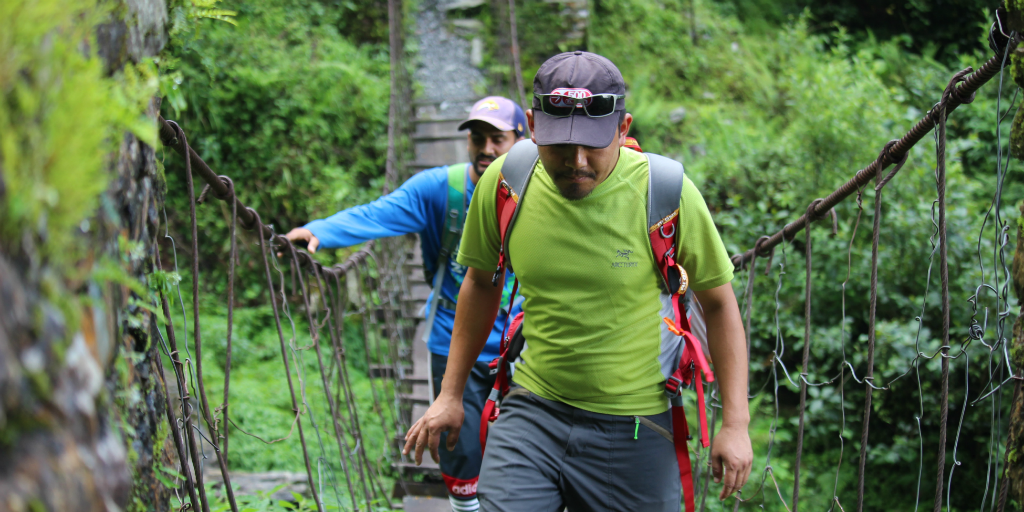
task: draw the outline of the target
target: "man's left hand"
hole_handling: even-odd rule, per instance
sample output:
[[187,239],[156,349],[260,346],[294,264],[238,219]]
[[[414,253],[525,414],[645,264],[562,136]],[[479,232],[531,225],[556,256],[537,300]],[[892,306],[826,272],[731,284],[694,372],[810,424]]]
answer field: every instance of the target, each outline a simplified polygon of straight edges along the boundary
[[751,471],[753,456],[751,443],[746,426],[731,426],[725,425],[715,434],[714,443],[711,455],[712,471],[716,483],[724,483],[719,499],[723,500],[742,488],[748,480]]

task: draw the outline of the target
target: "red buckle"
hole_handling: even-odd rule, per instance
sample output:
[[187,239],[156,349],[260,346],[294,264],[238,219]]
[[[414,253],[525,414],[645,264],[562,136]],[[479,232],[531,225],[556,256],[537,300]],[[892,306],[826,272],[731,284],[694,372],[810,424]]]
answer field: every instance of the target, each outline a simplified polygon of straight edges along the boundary
[[500,412],[500,408],[496,406],[495,406],[491,414],[488,419],[489,422],[493,422],[497,420],[499,416]]
[[682,379],[674,375],[672,375],[665,383],[666,392],[671,399],[679,395],[683,384]]
[[500,357],[498,357],[489,362],[488,365],[491,370],[493,370],[497,368],[500,360]]

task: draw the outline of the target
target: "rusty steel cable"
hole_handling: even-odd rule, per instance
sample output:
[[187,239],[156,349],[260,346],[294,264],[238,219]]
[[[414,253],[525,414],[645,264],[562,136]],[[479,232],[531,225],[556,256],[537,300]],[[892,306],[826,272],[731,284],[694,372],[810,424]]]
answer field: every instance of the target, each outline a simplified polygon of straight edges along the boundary
[[[805,425],[806,400],[808,384],[807,380],[811,340],[812,257],[813,251],[810,224],[813,220],[813,210],[823,199],[817,199],[808,206],[806,218],[805,235],[805,307],[804,311],[805,319],[804,342],[802,356],[802,367],[800,387],[800,400],[798,410],[798,428],[794,469],[794,485],[791,512],[797,512],[799,501],[800,477],[800,470],[803,448]],[[833,235],[837,229],[837,222],[834,209],[830,211],[833,217]],[[753,264],[751,264],[751,286],[753,277]]]
[[[225,341],[226,345],[225,354],[223,402],[221,408],[224,420],[223,445],[224,460],[228,460],[228,449],[229,393],[232,345],[234,302],[234,286],[237,260],[238,256],[237,247],[237,203],[231,202],[230,244],[227,301],[227,320]],[[230,196],[234,196],[234,185],[230,178],[223,175],[222,179],[229,188]]]
[[[948,258],[948,245],[946,211],[946,114],[950,101],[955,97],[956,87],[972,70],[968,68],[957,73],[952,79],[944,92],[938,108],[932,110],[938,113],[936,172],[939,241],[941,320],[942,330],[941,334],[942,352],[941,368],[942,379],[940,401],[939,437],[937,459],[937,481],[933,512],[940,512],[942,508],[948,414],[949,382],[949,348],[950,308]],[[973,95],[968,100],[973,101]]]
[[[865,374],[865,396],[858,468],[857,511],[862,512],[864,503],[864,492],[869,432],[870,426],[874,372],[874,362],[877,332],[876,328],[878,291],[879,242],[881,229],[883,188],[907,161],[908,154],[904,153],[891,172],[886,177],[882,175],[884,169],[879,166],[875,184],[874,210],[872,232],[872,247],[870,269],[870,287],[869,298],[867,360]],[[891,141],[882,152],[887,153],[896,141]]]
[[[292,405],[292,410],[297,416],[301,415],[301,410],[298,405],[290,368],[287,348],[281,324],[280,314],[275,293],[275,289],[267,253],[269,249],[262,235],[264,226],[256,212],[249,208],[245,208],[252,220],[251,226],[257,227],[258,233],[258,247],[262,258],[270,301],[280,346],[282,361],[285,369],[285,373]],[[301,420],[297,419],[298,430],[307,476],[307,482],[314,500],[317,504],[318,510],[322,508],[320,499],[313,478]]]
[[[216,421],[212,417],[203,377],[201,331],[200,326],[199,303],[199,247],[195,189],[191,169],[191,164],[187,162],[185,171],[186,185],[190,208],[192,266],[191,273],[193,289],[193,341],[196,353],[195,360],[196,381],[198,386],[198,395],[201,405],[201,413],[215,440],[212,444],[223,479],[225,492],[229,502],[232,512],[239,512],[230,479],[226,459],[221,452],[220,445],[216,440],[219,434]],[[175,129],[178,133],[184,146],[188,147],[187,138],[180,126],[174,124]],[[209,505],[204,497],[203,505],[204,511],[208,512]],[[233,192],[233,183],[227,187]]]
[[[195,345],[196,355],[195,365],[198,378],[198,392],[201,408],[201,416],[205,417],[208,427],[212,429],[213,423],[210,418],[203,380],[202,363],[200,318],[198,312],[199,305],[198,288],[199,279],[198,234],[196,215],[195,192],[193,185],[191,162],[186,162],[185,170],[186,186],[189,199],[191,228],[192,268],[193,300],[193,341]],[[195,451],[195,442],[191,442],[193,453],[193,462],[196,472],[196,481],[201,500],[201,504],[203,512],[210,512],[203,481],[203,472],[198,461],[198,455]],[[219,447],[215,445],[222,473],[229,495],[233,512],[238,512],[230,486],[230,481],[225,462],[219,455]],[[182,144],[186,149],[189,147],[186,136],[180,127],[174,122],[173,127]],[[194,436],[189,428],[188,433]]]
[[[166,399],[166,411],[169,425],[179,459],[182,477],[191,503],[198,503],[198,498],[196,493],[194,476],[188,465],[188,461],[191,459],[192,441],[183,435],[184,430],[177,428],[177,422],[170,400],[170,394],[165,379],[165,375],[161,357],[156,357],[156,361],[160,379],[163,384]],[[168,299],[161,289],[160,295],[162,306],[162,311],[166,320],[167,338],[170,342],[170,346],[164,345],[165,341],[158,328],[157,332],[164,350],[172,364],[178,390],[179,401],[187,396],[187,389],[176,348],[176,343]],[[160,268],[160,254],[158,249],[155,253],[156,268]]]
[[[291,265],[293,280],[297,277],[298,281],[298,291],[306,314],[310,335],[311,344],[317,356],[318,366],[323,382],[324,390],[337,436],[339,453],[342,449],[341,438],[330,393],[330,386],[323,368],[323,360],[319,342],[319,322],[314,320],[303,272],[295,272],[298,262],[297,252],[294,245],[290,244],[288,248],[291,256]],[[313,412],[308,401],[303,369],[303,362],[296,348],[293,344],[291,347],[300,384],[300,393],[302,397],[303,405],[309,416],[310,422],[317,439],[321,454],[317,462],[319,477],[322,473],[319,468],[321,464],[325,464],[331,470],[327,472],[339,507],[342,501],[339,496],[332,467],[327,460],[326,450],[323,444],[322,437]],[[293,343],[295,338],[295,327],[286,301],[282,300],[285,310],[293,329]],[[325,504],[321,502],[320,506],[325,508]],[[321,486],[321,497],[324,492]]]
[[[338,404],[336,392],[333,400],[329,392],[330,384],[330,375],[323,376],[325,389],[339,448],[339,456],[349,492],[353,510],[358,510],[357,495],[352,482],[349,466],[348,450],[345,442],[346,436],[342,434],[339,420],[341,416],[337,410]],[[337,311],[328,305],[327,290],[320,269],[315,269],[317,287],[320,291],[321,306],[327,313],[328,327],[332,350],[336,350],[339,345],[333,323],[333,318]],[[317,346],[317,355],[322,373],[323,364],[319,346]],[[341,380],[340,375],[337,381],[340,385]],[[332,363],[336,360],[332,359]]]
[[[174,150],[188,161],[189,165],[210,187],[209,193],[215,198],[236,203],[240,225],[247,230],[256,231],[259,239],[282,247],[291,243],[282,235],[276,234],[271,228],[260,221],[256,211],[246,206],[236,197],[230,196],[228,188],[193,149],[184,145],[172,125],[161,116],[158,116],[158,132],[163,145]],[[362,248],[340,264],[328,267],[324,267],[305,252],[299,252],[299,259],[302,267],[318,266],[324,274],[341,276],[368,256],[374,247],[374,241],[365,243]]]
[[[243,228],[257,231],[260,250],[263,254],[266,277],[271,295],[271,302],[280,341],[295,414],[302,414],[296,403],[294,386],[291,380],[291,371],[287,362],[287,352],[280,324],[280,317],[269,264],[265,251],[270,249],[265,246],[269,243],[282,245],[291,244],[284,237],[275,234],[272,229],[261,222],[257,213],[240,202],[231,192],[225,184],[184,141],[184,134],[175,129],[173,124],[160,118],[160,135],[165,145],[174,149],[183,156],[187,156],[187,166],[196,171],[207,183],[209,194],[216,198],[232,202]],[[369,256],[374,245],[371,241],[341,264],[330,267],[323,267],[304,252],[297,253],[299,264],[309,269],[315,269],[324,274],[338,278],[346,274]],[[308,482],[319,506],[320,500],[317,494],[307,451],[303,429],[300,421],[298,427],[306,465]]]
[[[940,117],[938,110],[932,109],[905,135],[892,145],[889,151],[882,154],[867,167],[857,172],[854,177],[825,198],[814,210],[813,216],[823,215],[872,180],[879,173],[879,168],[884,169],[898,160],[937,125]],[[971,73],[950,91],[941,116],[944,118],[962,104],[969,103],[978,89],[999,73],[1003,66],[1002,55],[995,55],[976,71]],[[806,213],[777,232],[761,245],[762,253],[786,241],[791,240],[806,224]],[[754,248],[731,257],[735,268],[743,268],[751,259]],[[1019,39],[1015,36],[1006,47],[1011,51],[1017,44]]]
[[[355,460],[368,510],[372,509],[372,497],[370,489],[367,484],[367,471],[368,461],[362,436],[362,430],[358,410],[355,406],[355,398],[352,392],[347,369],[347,358],[344,347],[341,343],[343,339],[344,317],[345,308],[341,305],[348,303],[348,295],[341,292],[348,291],[341,286],[340,277],[334,274],[333,278],[335,286],[332,296],[338,316],[336,325],[338,345],[334,348],[334,353],[339,369],[339,373],[346,396],[346,405],[349,411],[349,417],[355,446],[350,454]],[[331,286],[326,289],[331,292]]]

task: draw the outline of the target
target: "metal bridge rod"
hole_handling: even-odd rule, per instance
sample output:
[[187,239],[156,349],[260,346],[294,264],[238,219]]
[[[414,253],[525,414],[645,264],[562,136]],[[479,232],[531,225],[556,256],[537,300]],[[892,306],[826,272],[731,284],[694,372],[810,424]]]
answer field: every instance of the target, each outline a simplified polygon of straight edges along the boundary
[[[881,171],[897,161],[938,124],[939,116],[938,109],[933,109],[906,134],[867,167],[857,172],[854,177],[827,197],[813,211],[812,218],[819,218],[825,215],[828,211],[868,183]],[[947,115],[962,104],[959,98],[968,98],[982,86],[998,74],[1002,66],[1002,54],[992,57],[979,69],[968,76],[965,81],[959,84],[951,95],[944,111]],[[804,214],[781,230],[768,238],[760,244],[761,255],[766,255],[769,250],[785,241],[789,241],[805,227],[807,214]],[[751,260],[755,249],[751,249],[731,257],[735,268],[743,268],[745,264]],[[1008,43],[1011,51],[1019,41],[1015,38]]]

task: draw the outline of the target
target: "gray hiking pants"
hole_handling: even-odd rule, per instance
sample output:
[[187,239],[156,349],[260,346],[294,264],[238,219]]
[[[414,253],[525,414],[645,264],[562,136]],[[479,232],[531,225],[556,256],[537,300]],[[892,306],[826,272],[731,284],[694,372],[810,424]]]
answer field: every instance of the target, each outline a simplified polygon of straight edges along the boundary
[[569,512],[624,511],[651,512],[679,512],[681,508],[681,489],[679,472],[672,443],[665,436],[672,430],[670,412],[644,417],[663,429],[661,433],[636,420],[635,416],[616,416],[589,412],[558,402],[545,399],[518,387],[502,404],[500,417],[489,430],[478,489],[482,512],[560,512],[567,508]]

